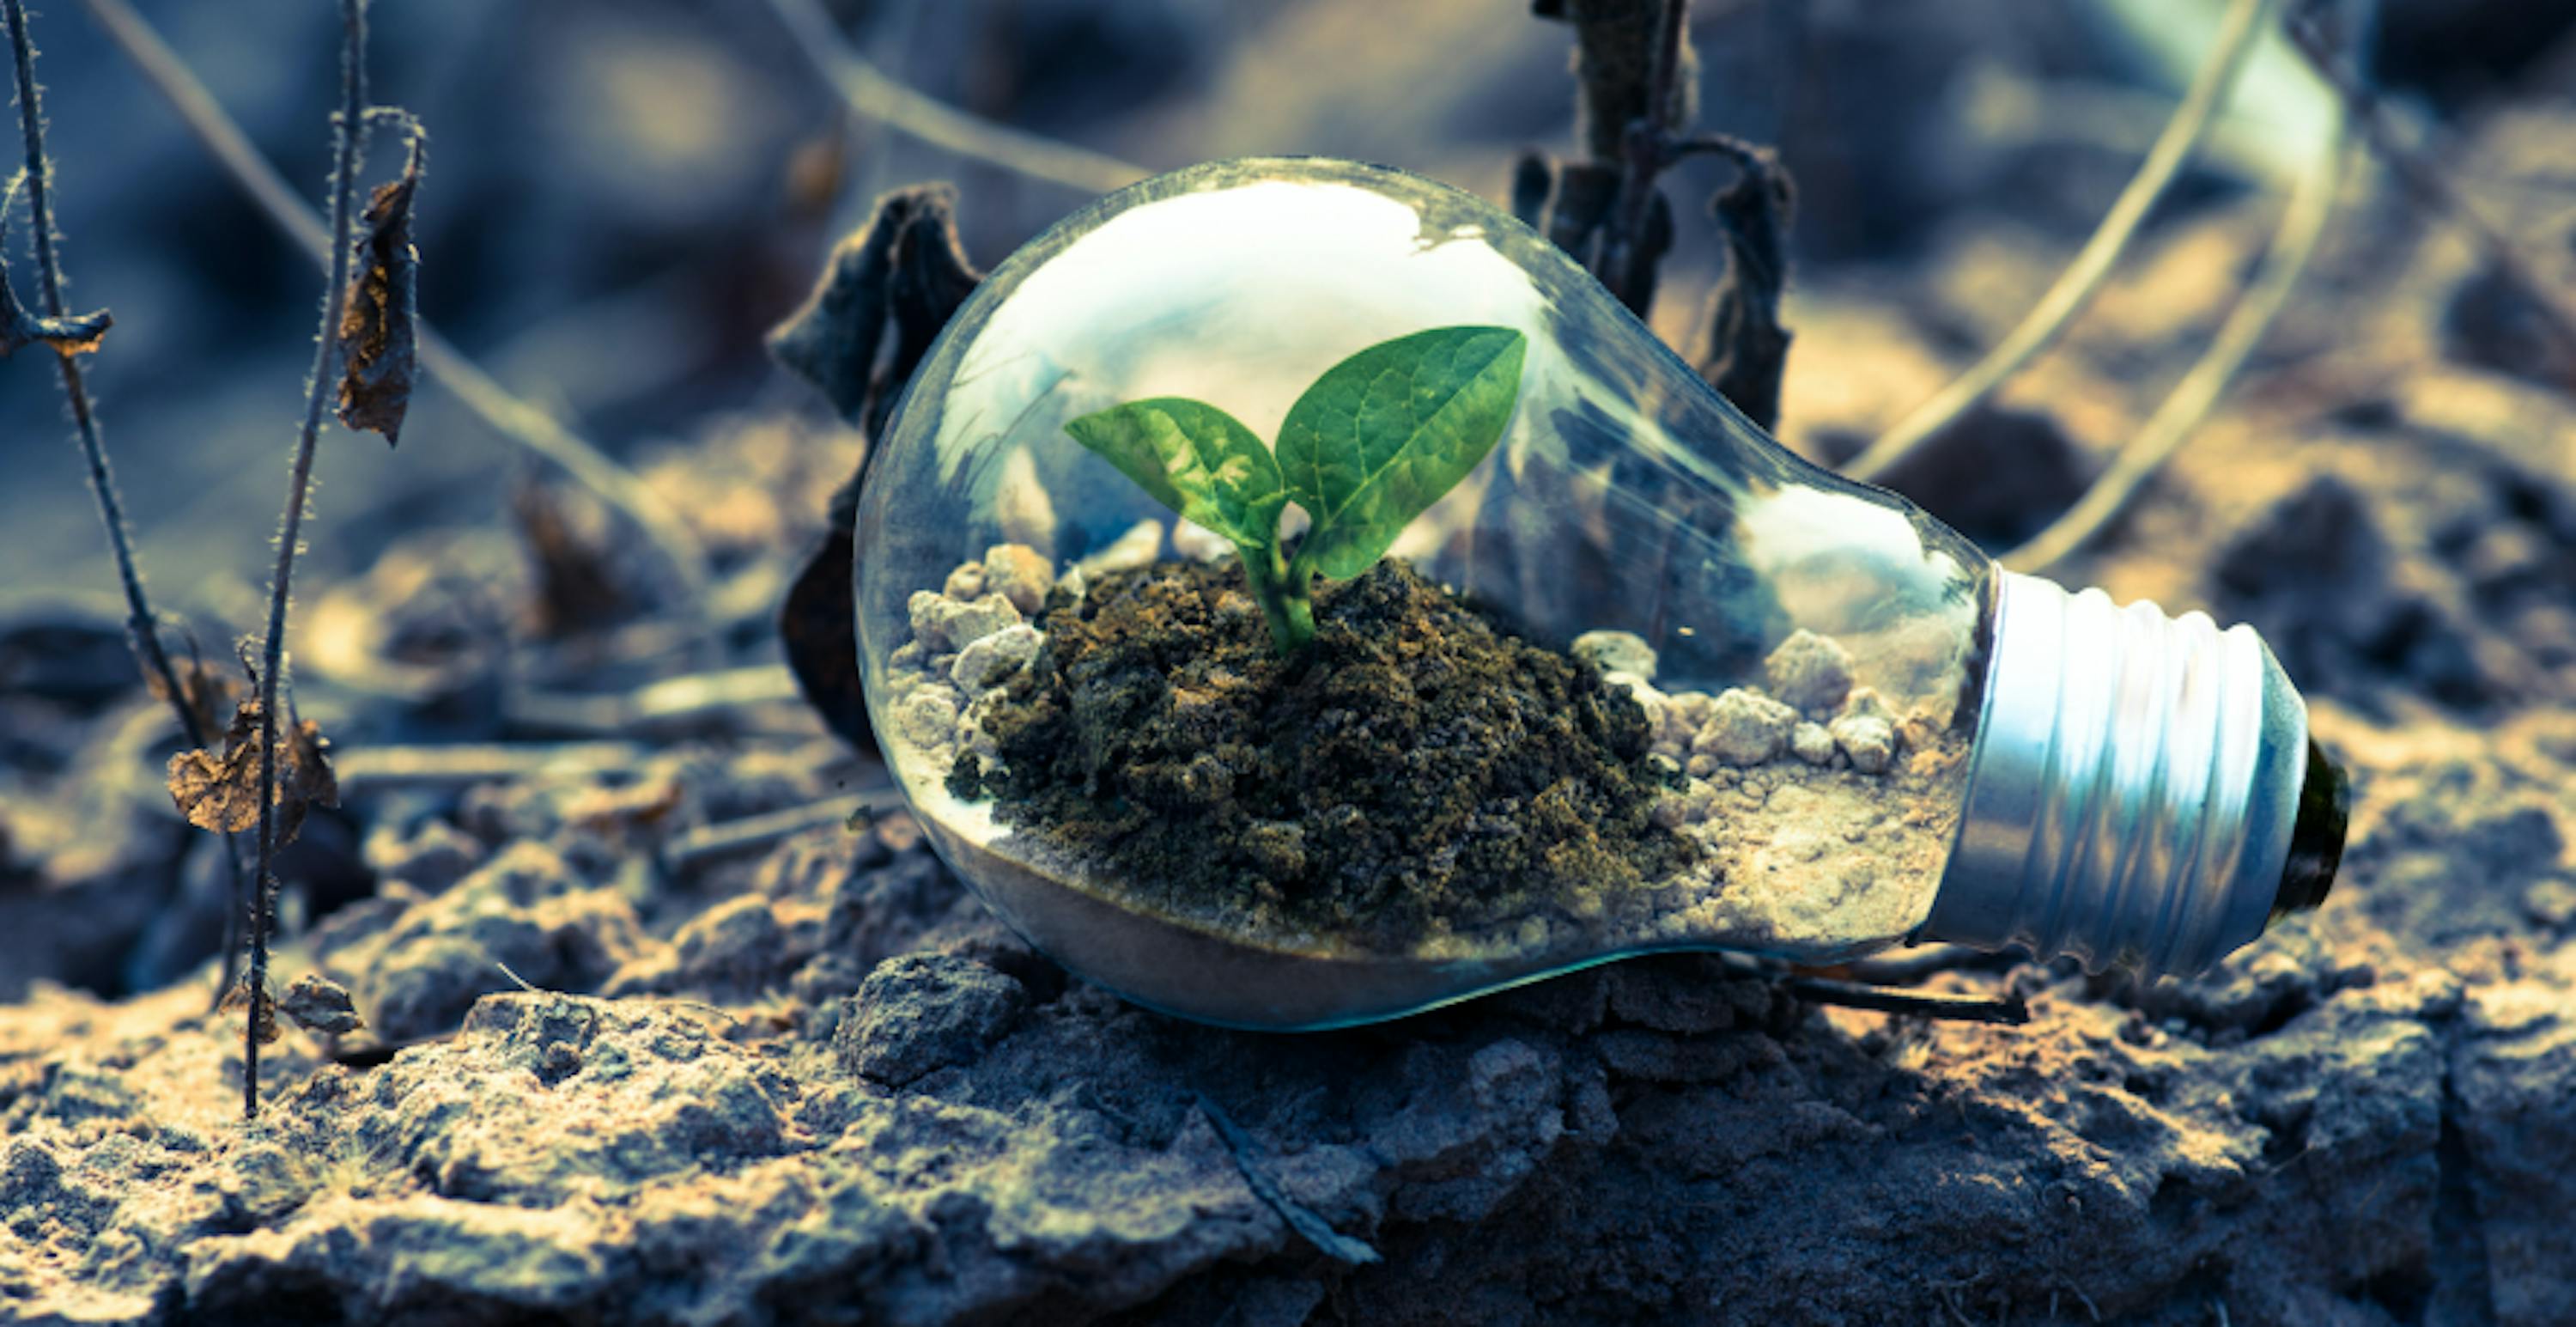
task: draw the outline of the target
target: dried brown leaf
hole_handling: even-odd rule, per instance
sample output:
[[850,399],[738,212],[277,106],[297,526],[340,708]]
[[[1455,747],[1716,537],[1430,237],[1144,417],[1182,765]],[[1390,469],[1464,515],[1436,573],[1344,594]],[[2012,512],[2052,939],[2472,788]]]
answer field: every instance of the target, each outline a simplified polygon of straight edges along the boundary
[[873,747],[861,684],[851,598],[855,496],[895,401],[937,334],[982,279],[963,250],[954,219],[955,191],[944,184],[898,190],[880,198],[869,224],[840,243],[807,303],[769,336],[770,351],[781,364],[819,388],[847,422],[871,436],[854,474],[831,500],[829,532],[809,556],[782,606],[780,628],[785,655],[805,697],[832,730],[862,751]]
[[422,165],[422,140],[413,136],[404,175],[377,188],[364,212],[359,271],[350,286],[338,334],[344,368],[338,394],[338,417],[346,428],[378,431],[394,446],[406,415],[417,373],[414,321],[418,257],[412,239],[413,205]]
[[366,1023],[355,1009],[351,994],[339,984],[313,974],[306,974],[295,979],[276,1003],[276,1012],[308,1031],[327,1036],[341,1036],[363,1029]]
[[224,716],[240,703],[242,685],[226,674],[207,668],[203,660],[193,655],[183,664],[172,659],[181,695],[170,696],[168,686],[157,672],[146,670],[145,682],[152,695],[166,703],[176,703],[194,719],[199,733],[212,733],[226,726]]
[[603,627],[626,615],[634,603],[616,567],[616,553],[605,512],[577,493],[527,479],[512,491],[511,510],[536,581],[534,599],[528,606],[533,634],[550,639]]
[[[205,748],[174,754],[168,767],[168,787],[176,804],[192,825],[215,832],[237,832],[254,828],[259,819],[260,743],[260,708],[256,697],[242,700],[227,731],[221,756]],[[309,807],[338,805],[338,790],[328,753],[328,744],[313,721],[299,721],[283,729],[277,769],[277,842],[292,842]]]
[[252,1000],[253,987],[246,975],[228,990],[218,1006],[218,1013],[247,1012],[254,1022],[256,1039],[261,1045],[272,1044],[279,1039],[281,1032],[276,1022],[277,1000],[273,993],[257,1001]]

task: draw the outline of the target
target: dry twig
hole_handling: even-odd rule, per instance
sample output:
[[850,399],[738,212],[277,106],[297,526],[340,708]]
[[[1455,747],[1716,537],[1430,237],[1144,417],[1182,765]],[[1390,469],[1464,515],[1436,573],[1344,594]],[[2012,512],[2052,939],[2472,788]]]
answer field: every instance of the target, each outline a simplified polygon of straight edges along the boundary
[[[127,633],[140,665],[167,696],[191,745],[206,745],[204,726],[185,702],[186,694],[158,635],[157,620],[146,595],[123,509],[94,409],[75,354],[58,351],[55,358],[128,610]],[[25,164],[23,177],[29,198],[41,303],[46,318],[58,321],[68,318],[51,204],[50,169],[44,149],[40,90],[33,73],[34,53],[22,0],[0,0],[0,15],[5,15],[13,57]],[[0,232],[6,229],[6,204],[0,204]]]
[[1999,560],[2015,571],[2037,575],[2082,548],[2117,516],[2142,487],[2196,431],[2284,307],[2330,219],[2341,177],[2344,136],[2339,127],[2303,174],[2269,244],[2256,282],[2239,298],[2215,338],[2137,434],[2075,504],[2034,537]]
[[1871,482],[1971,410],[2030,359],[2053,343],[2096,293],[2138,231],[2143,220],[2205,136],[2264,28],[2277,0],[2232,0],[2210,51],[2173,116],[2140,167],[2081,250],[2025,318],[1977,364],[1904,417],[1843,468],[1854,478]]
[[659,852],[664,870],[679,874],[711,860],[760,851],[793,835],[828,826],[846,825],[862,814],[879,815],[900,809],[905,805],[901,793],[891,785],[862,792],[688,830],[669,841]]
[[2341,97],[2347,118],[2423,207],[2451,218],[2467,231],[2490,265],[2529,299],[2563,355],[2576,362],[2576,304],[2541,277],[2516,244],[2471,204],[2438,165],[2400,141],[2376,97],[2342,61],[2308,14],[2295,14],[2287,27],[2293,42]]
[[767,4],[806,61],[859,116],[894,127],[922,141],[964,157],[1084,192],[1107,193],[1144,179],[1153,172],[1123,160],[978,117],[924,95],[882,71],[853,49],[816,0],[769,0]]
[[257,850],[250,929],[249,1034],[245,1039],[244,1116],[256,1117],[258,1102],[258,1053],[266,1018],[269,931],[273,923],[275,883],[272,873],[278,842],[278,720],[282,683],[286,618],[315,450],[326,405],[333,390],[335,360],[343,344],[336,333],[345,315],[365,101],[365,0],[340,0],[344,34],[341,107],[334,119],[334,172],[331,182],[330,266],[314,360],[308,383],[308,402],[292,458],[258,675],[260,741]]
[[[158,634],[158,619],[148,599],[98,418],[74,352],[57,343],[56,363],[127,608],[126,631],[130,647],[147,682],[160,693],[173,712],[189,748],[203,749],[212,741],[207,716],[219,708],[221,698],[210,694],[207,674],[196,668],[184,684]],[[6,199],[0,199],[0,233],[4,233],[17,182],[23,180],[29,194],[42,304],[47,320],[59,324],[68,320],[51,201],[50,166],[44,151],[41,90],[33,74],[34,51],[22,0],[0,0],[12,49],[25,166]],[[220,840],[236,906],[227,910],[221,990],[231,986],[247,870],[235,838],[225,834]],[[7,300],[5,262],[0,262],[0,301]],[[108,315],[94,314],[103,333]]]
[[[707,558],[699,540],[681,516],[635,474],[538,407],[516,397],[424,320],[417,324],[419,362],[471,412],[502,437],[557,466],[635,524],[672,571],[681,595],[693,612],[702,611],[710,595]],[[82,0],[95,20],[275,228],[328,268],[330,260],[327,229],[150,24],[124,0]]]

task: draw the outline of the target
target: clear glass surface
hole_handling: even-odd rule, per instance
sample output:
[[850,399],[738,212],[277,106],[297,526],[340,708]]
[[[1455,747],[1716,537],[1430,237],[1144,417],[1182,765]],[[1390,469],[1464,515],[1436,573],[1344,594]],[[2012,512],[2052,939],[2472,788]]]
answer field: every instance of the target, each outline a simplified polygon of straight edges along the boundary
[[[1928,913],[1961,795],[1990,565],[1972,545],[1899,497],[1822,472],[1782,449],[1716,394],[1556,247],[1483,200],[1410,175],[1343,162],[1292,159],[1219,162],[1144,182],[1070,218],[998,267],[957,316],[913,378],[859,499],[856,618],[871,713],[888,761],[935,845],[984,900],[1037,945],[1088,978],[1181,1015],[1256,1027],[1321,1027],[1387,1017],[1633,952],[1713,947],[1828,961],[1902,941]],[[1068,420],[1138,398],[1181,395],[1219,404],[1265,439],[1320,372],[1362,347],[1434,326],[1514,327],[1529,340],[1517,411],[1494,453],[1402,536],[1393,553],[1553,649],[1600,631],[1634,633],[1656,654],[1652,678],[1634,678],[1672,737],[1680,821],[1726,845],[1713,876],[1522,926],[1367,946],[1335,934],[1231,934],[1205,916],[1135,907],[1091,864],[1049,852],[944,784],[968,735],[936,724],[939,687],[960,714],[972,707],[947,653],[915,639],[916,601],[1000,545],[1026,545],[1053,576],[1129,537],[1176,556],[1171,513],[1066,434]],[[1866,744],[1873,715],[1896,736],[1888,769],[1864,772],[1852,741],[1820,762],[1780,754],[1756,770],[1706,760],[1705,713],[1732,689],[1779,688],[1765,661],[1801,631],[1837,644],[1856,696],[1799,721]]]

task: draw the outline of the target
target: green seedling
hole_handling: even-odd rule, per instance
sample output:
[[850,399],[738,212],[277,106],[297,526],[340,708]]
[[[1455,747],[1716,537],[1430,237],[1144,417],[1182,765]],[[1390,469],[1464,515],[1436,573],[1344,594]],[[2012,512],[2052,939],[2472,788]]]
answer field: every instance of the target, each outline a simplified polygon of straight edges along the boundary
[[[1281,655],[1293,654],[1315,638],[1311,593],[1317,576],[1343,580],[1365,571],[1388,551],[1404,527],[1470,473],[1498,442],[1517,402],[1527,338],[1511,328],[1459,326],[1427,330],[1369,346],[1330,368],[1300,396],[1283,420],[1274,449],[1219,407],[1187,398],[1161,397],[1130,402],[1070,421],[1068,432],[1178,514],[1233,543]],[[1291,502],[1306,511],[1311,523],[1292,560],[1280,546],[1280,519]]]

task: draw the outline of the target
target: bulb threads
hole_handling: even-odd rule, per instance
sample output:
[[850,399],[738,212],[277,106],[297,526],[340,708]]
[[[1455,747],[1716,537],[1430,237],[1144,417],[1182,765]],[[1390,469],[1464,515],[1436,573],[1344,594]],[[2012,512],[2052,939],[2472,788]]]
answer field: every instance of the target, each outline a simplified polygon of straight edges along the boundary
[[1988,948],[2024,945],[2041,958],[2074,955],[2093,971],[2124,967],[2148,975],[2197,972],[2259,936],[2271,918],[2322,899],[2341,850],[2343,797],[2339,774],[2308,739],[2305,706],[2255,632],[2241,625],[2222,631],[2202,612],[2170,617],[2151,602],[2118,607],[2099,589],[2074,594],[2039,578],[2002,572],[1961,829],[1922,935]]

